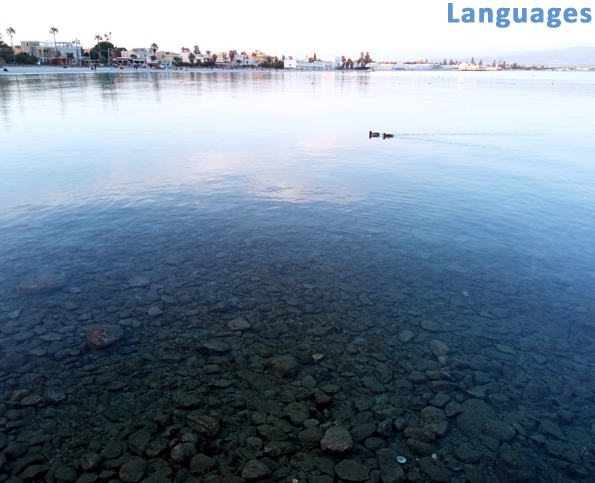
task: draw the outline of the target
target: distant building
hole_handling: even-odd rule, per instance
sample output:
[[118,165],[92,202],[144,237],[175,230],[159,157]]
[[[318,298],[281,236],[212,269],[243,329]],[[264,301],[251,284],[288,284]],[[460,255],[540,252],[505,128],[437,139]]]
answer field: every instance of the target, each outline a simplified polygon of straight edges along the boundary
[[[38,58],[43,62],[47,62],[51,59],[63,57],[64,58],[68,58],[68,54],[72,55],[73,61],[77,61],[77,46],[71,42],[34,41],[22,41],[20,45],[15,51],[18,53],[24,53],[36,56]],[[78,49],[78,58],[81,58],[82,51]]]
[[319,60],[311,62],[307,60],[289,59],[286,58],[284,61],[284,69],[308,70],[317,71],[329,70],[333,70],[337,68],[339,64],[333,63],[335,62],[321,61]]
[[263,52],[256,50],[250,53],[249,52],[248,57],[253,60],[255,64],[260,64],[266,62],[269,56]]
[[147,65],[148,62],[150,62],[151,58],[154,54],[153,50],[149,48],[136,48],[129,50],[121,50],[121,56],[116,58],[116,62],[120,65],[143,67]]
[[485,66],[473,63],[461,63],[456,66],[458,70],[469,71],[479,71],[488,70]]
[[149,58],[155,54],[152,49],[148,48],[136,48],[129,50],[121,50],[121,57],[126,58],[133,58],[145,60]]
[[180,59],[182,58],[182,54],[174,52],[168,51],[157,51],[155,55],[156,55],[158,61],[163,64],[170,65],[173,61],[175,57],[179,57]]

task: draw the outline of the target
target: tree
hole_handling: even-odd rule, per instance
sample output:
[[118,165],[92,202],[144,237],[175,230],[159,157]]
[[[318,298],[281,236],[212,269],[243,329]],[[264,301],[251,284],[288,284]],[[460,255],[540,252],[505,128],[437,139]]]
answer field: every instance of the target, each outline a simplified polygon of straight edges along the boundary
[[156,56],[156,52],[158,49],[159,48],[157,44],[156,43],[152,43],[150,49],[151,47],[151,51],[152,49],[155,57]]
[[315,61],[317,61],[317,56],[315,52],[313,55],[314,62]]
[[479,65],[483,65],[483,62],[480,58]]
[[194,63],[195,59],[196,59],[196,55],[194,53],[190,53],[188,56],[189,61],[190,63]]
[[365,65],[369,64],[374,61],[372,60],[370,55],[369,52],[366,52],[364,59],[364,63]]
[[443,62],[443,65],[447,65],[447,62],[446,57]]
[[237,51],[235,50],[231,51],[229,51],[229,57],[231,62],[233,62],[234,59],[237,54]]
[[10,27],[9,26],[6,30],[7,35],[10,37],[11,45],[11,50],[13,54],[13,63],[16,63],[16,60],[14,56],[13,39],[13,35],[17,33],[16,32],[14,28]]
[[213,63],[216,63],[217,58],[217,54],[214,54],[212,55]]
[[21,52],[15,56],[15,59],[16,63],[20,64],[29,65],[35,65],[38,61],[38,60],[36,56]]
[[475,62],[474,57],[472,57],[471,62],[473,65]]
[[193,51],[195,55],[196,56],[201,55],[201,53],[200,49],[198,45],[195,45]]
[[110,52],[110,48],[113,48],[113,44],[111,44],[111,37],[112,33],[110,31],[109,33],[104,35],[105,39],[108,44],[107,51],[107,55],[106,55],[108,63],[110,62],[111,57]]
[[77,57],[77,65],[80,65],[79,54],[79,48],[80,42],[77,37],[76,39],[71,42],[75,45],[75,46]]
[[189,53],[190,51],[190,49],[185,47],[182,47],[181,50],[182,53]]
[[59,52],[57,48],[56,35],[59,31],[57,28],[53,27],[50,28],[50,33],[53,34],[54,38],[55,48],[55,57],[60,57]]

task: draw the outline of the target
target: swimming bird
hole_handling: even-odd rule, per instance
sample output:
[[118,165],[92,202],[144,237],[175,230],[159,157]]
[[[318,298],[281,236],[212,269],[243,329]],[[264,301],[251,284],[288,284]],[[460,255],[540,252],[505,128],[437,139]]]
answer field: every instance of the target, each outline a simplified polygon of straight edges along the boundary
[[369,135],[370,138],[375,137],[379,137],[380,135],[381,134],[377,132],[373,132],[371,131],[370,130]]
[[389,138],[393,138],[395,136],[392,134],[383,133],[383,139]]

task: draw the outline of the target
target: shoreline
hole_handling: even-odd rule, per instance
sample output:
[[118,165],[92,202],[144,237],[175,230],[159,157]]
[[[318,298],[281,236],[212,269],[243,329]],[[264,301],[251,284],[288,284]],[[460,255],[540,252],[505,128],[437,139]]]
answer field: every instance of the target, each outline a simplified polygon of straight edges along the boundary
[[[380,70],[376,71],[370,70],[363,71],[349,70],[333,70],[329,71],[321,70],[274,69],[266,68],[242,69],[227,69],[193,68],[176,70],[172,69],[140,69],[136,70],[129,68],[116,68],[100,67],[95,71],[88,67],[67,67],[67,68],[56,66],[12,66],[8,65],[0,68],[0,75],[32,75],[55,74],[65,74],[126,73],[176,73],[209,72],[217,73],[254,72],[297,72],[311,74],[340,73],[361,74],[380,73],[391,72],[400,74],[409,73],[439,73],[443,75],[449,74],[498,72],[502,73],[525,72],[573,72],[577,73],[594,72],[593,70],[578,70],[570,69],[566,70],[550,69],[538,70],[538,71],[519,69],[511,70],[487,71],[461,70]],[[5,67],[8,72],[3,72]]]

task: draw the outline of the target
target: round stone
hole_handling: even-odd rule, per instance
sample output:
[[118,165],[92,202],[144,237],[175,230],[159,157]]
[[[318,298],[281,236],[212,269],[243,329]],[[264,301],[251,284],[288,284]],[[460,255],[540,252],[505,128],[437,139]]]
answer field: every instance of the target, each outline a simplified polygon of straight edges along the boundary
[[179,444],[173,447],[171,451],[170,456],[172,460],[178,463],[182,463],[191,459],[197,453],[195,445],[192,443],[188,442]]
[[101,349],[109,346],[121,339],[124,335],[121,327],[117,325],[107,324],[101,324],[95,325],[89,327],[86,332],[87,341],[89,346],[94,349]]
[[187,415],[188,422],[188,426],[194,431],[195,431],[203,436],[212,437],[216,435],[219,431],[219,422],[215,418],[202,414],[199,412],[192,412]]
[[45,273],[32,276],[27,278],[20,283],[18,287],[18,292],[29,295],[48,293],[59,289],[63,287],[65,283],[64,279],[59,275]]
[[189,467],[190,472],[194,475],[201,475],[207,473],[211,471],[215,468],[216,464],[215,459],[211,458],[204,454],[201,453],[196,455],[192,458],[190,462]]
[[146,278],[138,276],[129,280],[128,283],[131,287],[135,288],[148,286],[151,282]]
[[90,471],[96,469],[101,461],[101,457],[96,452],[91,452],[86,454],[81,457],[80,462],[81,468],[85,471]]
[[246,330],[250,329],[251,326],[248,321],[241,317],[232,320],[227,323],[228,328],[233,331],[239,331]]
[[355,460],[343,460],[335,466],[335,471],[337,475],[340,479],[344,481],[361,482],[367,480],[369,476],[369,468],[365,466],[359,462]]
[[325,433],[320,443],[321,447],[324,451],[339,453],[349,451],[353,446],[353,440],[351,434],[344,428],[337,426],[335,426],[328,429]]
[[271,472],[269,468],[263,463],[257,460],[250,460],[246,465],[243,470],[241,474],[242,478],[249,480],[256,480],[264,478],[270,476]]
[[119,474],[120,479],[125,483],[136,483],[140,481],[145,474],[146,466],[147,465],[146,460],[140,457],[132,457],[128,462],[124,463],[120,469]]

